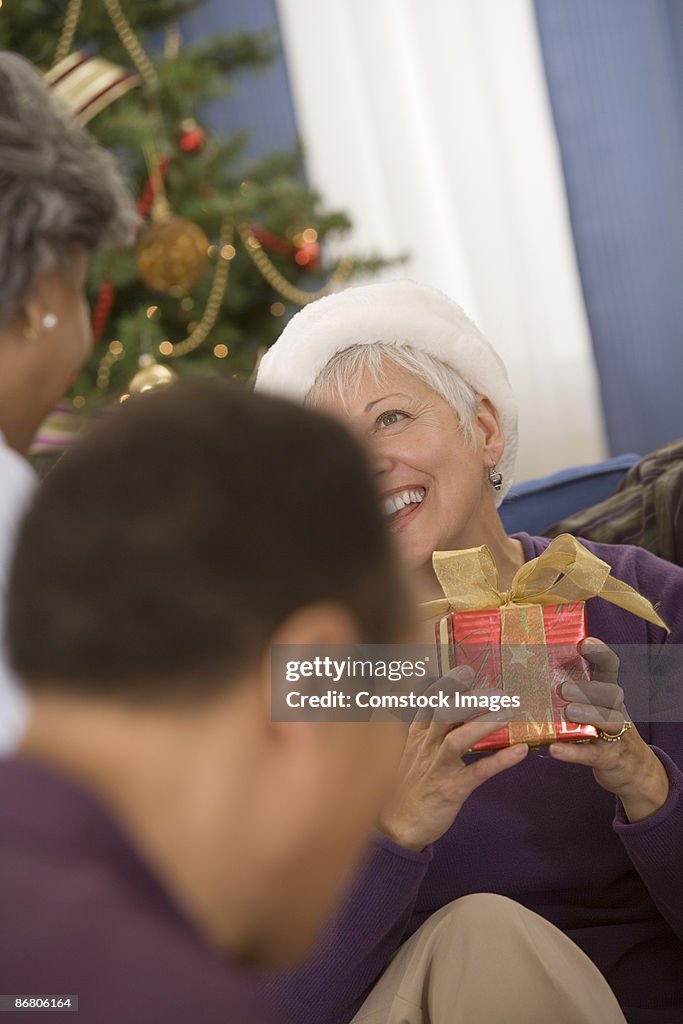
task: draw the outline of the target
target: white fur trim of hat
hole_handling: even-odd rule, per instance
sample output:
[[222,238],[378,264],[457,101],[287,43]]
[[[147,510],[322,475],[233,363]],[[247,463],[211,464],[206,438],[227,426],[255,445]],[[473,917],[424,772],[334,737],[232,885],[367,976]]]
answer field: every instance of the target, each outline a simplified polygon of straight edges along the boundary
[[479,394],[489,399],[498,411],[505,438],[505,450],[497,468],[503,477],[501,490],[496,493],[496,503],[500,504],[511,485],[518,444],[517,407],[504,364],[500,357],[459,305],[438,290],[411,281],[401,280],[358,286],[322,298],[305,307],[290,320],[280,337],[261,359],[255,388],[302,402],[320,373],[335,354],[350,346],[380,342],[398,346],[407,345],[427,353],[451,367]]

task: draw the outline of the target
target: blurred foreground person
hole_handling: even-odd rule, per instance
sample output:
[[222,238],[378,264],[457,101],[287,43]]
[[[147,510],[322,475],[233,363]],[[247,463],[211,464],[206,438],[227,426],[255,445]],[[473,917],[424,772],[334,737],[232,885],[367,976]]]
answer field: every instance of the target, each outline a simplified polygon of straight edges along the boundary
[[[90,320],[84,293],[89,257],[100,245],[124,243],[130,237],[135,221],[133,204],[111,158],[90,135],[55,104],[37,71],[25,60],[14,54],[0,51],[0,630],[3,616],[3,595],[16,525],[37,480],[25,457],[36,430],[71,384],[91,350]],[[14,748],[24,723],[26,707],[10,673],[0,644],[0,755]]]
[[33,697],[31,722],[19,756],[0,765],[0,989],[4,993],[79,996],[81,1017],[90,1024],[249,1023],[270,1019],[252,1000],[248,968],[286,964],[304,956],[358,862],[367,834],[400,757],[404,729],[399,723],[273,723],[270,714],[270,645],[401,641],[411,626],[411,611],[361,451],[342,426],[320,415],[219,382],[203,382],[132,400],[93,429],[47,476],[20,530],[8,593],[8,646],[14,667]]

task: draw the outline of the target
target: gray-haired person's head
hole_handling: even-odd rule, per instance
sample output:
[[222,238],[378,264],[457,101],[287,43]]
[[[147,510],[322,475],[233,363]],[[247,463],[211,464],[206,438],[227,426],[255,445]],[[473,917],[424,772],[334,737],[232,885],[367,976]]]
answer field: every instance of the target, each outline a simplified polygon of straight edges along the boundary
[[379,384],[389,366],[407,371],[448,403],[456,413],[464,439],[473,443],[475,421],[481,398],[489,400],[499,417],[505,445],[497,467],[502,479],[495,484],[494,503],[499,506],[511,485],[518,443],[517,406],[502,359],[459,305],[436,289],[408,280],[391,280],[352,287],[310,303],[290,320],[277,342],[265,354],[258,369],[256,390],[264,390],[316,406],[325,395],[342,399],[352,393],[364,375]]
[[102,245],[124,243],[130,239],[136,218],[132,201],[111,157],[54,99],[37,71],[22,56],[0,51],[0,324],[13,319],[29,292],[34,277],[59,269],[74,249],[92,253]]

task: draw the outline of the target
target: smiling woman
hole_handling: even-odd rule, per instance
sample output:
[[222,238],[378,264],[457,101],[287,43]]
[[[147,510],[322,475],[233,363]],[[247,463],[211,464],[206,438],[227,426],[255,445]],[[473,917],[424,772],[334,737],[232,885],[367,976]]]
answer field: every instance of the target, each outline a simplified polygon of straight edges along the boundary
[[[426,600],[440,595],[431,567],[432,551],[475,546],[485,520],[489,523],[486,542],[496,550],[498,563],[511,577],[524,560],[520,542],[506,538],[495,510],[499,492],[492,488],[490,478],[502,453],[502,435],[498,417],[489,400],[478,395],[452,368],[442,364],[438,373],[435,369],[436,360],[427,354],[378,344],[352,347],[338,355],[317,380],[306,400],[344,418],[366,446],[374,463],[384,509],[409,566],[418,572],[422,599]],[[357,371],[344,390],[344,380],[349,363]],[[363,353],[373,353],[364,367]]]
[[[629,724],[628,703],[643,705],[645,679],[619,679],[619,661],[608,645],[674,645],[683,643],[683,570],[636,548],[586,543],[590,551],[612,567],[615,575],[656,603],[670,633],[596,597],[586,603],[589,640],[580,647],[591,668],[591,680],[563,691],[568,721],[597,725],[600,739],[584,744],[551,744],[543,763],[522,743],[480,758],[467,753],[493,724],[476,720],[479,708],[470,708],[457,728],[416,722],[411,726],[396,792],[381,814],[375,854],[343,911],[332,941],[306,974],[272,985],[272,998],[294,1018],[302,1017],[301,998],[318,1008],[318,1019],[347,1022],[366,999],[357,1024],[372,1010],[388,1021],[391,998],[406,983],[399,966],[410,961],[425,927],[438,929],[467,893],[486,892],[511,896],[556,925],[593,960],[608,979],[630,1024],[683,1024],[683,888],[679,868],[683,852],[683,727],[677,718]],[[514,573],[548,546],[546,538],[506,534],[497,509],[511,483],[517,446],[517,410],[504,365],[485,338],[457,304],[435,290],[408,281],[362,286],[318,301],[294,317],[262,361],[256,385],[324,409],[343,420],[362,441],[374,467],[378,492],[398,547],[413,572],[421,599],[442,596],[432,566],[433,551],[488,546],[498,564],[501,591],[509,588]],[[451,995],[430,991],[444,1011],[430,1020],[456,1020]],[[458,674],[451,688],[466,695],[474,683]],[[371,989],[391,959],[393,965]]]
[[404,556],[416,574],[421,597],[425,600],[441,595],[431,567],[432,551],[488,544],[494,554],[505,588],[525,559],[520,541],[507,537],[496,510],[511,487],[517,448],[517,409],[505,367],[496,352],[461,308],[437,291],[414,283],[401,281],[355,288],[312,304],[294,318],[261,362],[256,386],[282,393],[342,416],[366,444],[375,464],[380,491]]

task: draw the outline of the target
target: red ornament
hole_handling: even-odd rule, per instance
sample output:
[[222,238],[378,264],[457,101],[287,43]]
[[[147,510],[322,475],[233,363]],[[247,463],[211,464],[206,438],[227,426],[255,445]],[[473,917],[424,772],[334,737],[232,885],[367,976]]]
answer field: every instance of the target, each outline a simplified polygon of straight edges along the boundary
[[250,224],[249,229],[251,233],[262,245],[266,249],[289,255],[294,251],[294,247],[290,241],[279,237],[255,225]]
[[312,271],[317,268],[320,260],[320,244],[316,241],[302,241],[300,245],[296,246],[295,262],[301,267],[307,270]]
[[182,151],[189,154],[198,152],[204,147],[206,140],[206,133],[193,119],[188,119],[182,122],[182,131],[179,138],[179,144]]
[[293,240],[283,238],[253,224],[248,224],[249,231],[266,250],[282,253],[293,258],[299,267],[308,271],[314,271],[318,268],[320,260],[320,246],[317,240],[317,232],[310,228],[294,236]]

